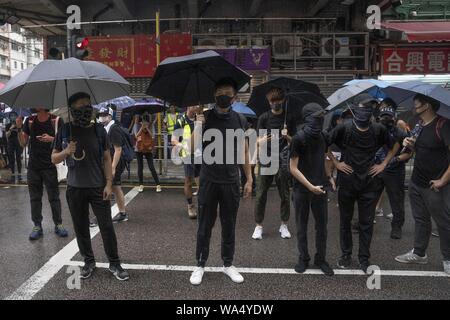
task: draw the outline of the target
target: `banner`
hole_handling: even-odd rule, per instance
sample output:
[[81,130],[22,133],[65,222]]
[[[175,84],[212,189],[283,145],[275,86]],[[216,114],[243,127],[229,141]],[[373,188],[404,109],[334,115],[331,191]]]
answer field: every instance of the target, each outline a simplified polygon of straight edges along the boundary
[[450,48],[441,47],[430,48],[416,47],[403,48],[382,48],[382,74],[441,74],[450,73]]
[[218,53],[228,61],[234,65],[246,71],[270,71],[271,49],[268,47],[264,48],[228,48],[212,49],[200,48],[196,49],[196,53],[212,50]]
[[[111,36],[107,37],[103,36],[89,38],[89,44],[87,49],[89,54],[86,60],[92,60],[104,63],[112,68],[124,77],[152,77],[156,69],[156,43],[154,35],[128,35],[126,36]],[[192,53],[191,38],[191,34],[162,34],[160,41],[160,59],[161,61],[168,57],[187,55]]]

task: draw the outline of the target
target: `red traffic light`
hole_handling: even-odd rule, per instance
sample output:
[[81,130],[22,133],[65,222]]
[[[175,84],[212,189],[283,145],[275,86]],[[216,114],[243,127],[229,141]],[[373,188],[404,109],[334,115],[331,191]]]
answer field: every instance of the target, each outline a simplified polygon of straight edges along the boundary
[[76,46],[79,49],[83,49],[87,48],[87,47],[89,43],[89,39],[86,37],[84,38],[82,38],[81,41],[77,41]]

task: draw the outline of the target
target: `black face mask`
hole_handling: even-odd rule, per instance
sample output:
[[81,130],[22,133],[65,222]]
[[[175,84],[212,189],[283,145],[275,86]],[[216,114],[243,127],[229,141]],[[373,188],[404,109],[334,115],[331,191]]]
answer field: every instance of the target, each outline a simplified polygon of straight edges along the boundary
[[319,117],[309,116],[305,118],[305,125],[303,129],[307,137],[312,138],[318,138],[321,133],[323,129],[324,117]]
[[389,117],[383,117],[380,119],[380,123],[387,127],[388,128],[392,128],[394,126],[395,122],[393,118]]
[[78,109],[70,108],[70,114],[72,118],[72,123],[77,126],[82,127],[88,127],[91,123],[92,118],[93,114],[93,106],[89,105]]
[[363,106],[365,107],[359,107],[353,108],[351,109],[353,113],[353,120],[357,127],[361,129],[365,129],[369,127],[372,115],[373,115],[374,109],[371,107]]
[[280,103],[278,104],[271,105],[271,109],[275,111],[277,111],[281,110],[283,105]]
[[231,106],[231,102],[233,98],[227,95],[218,95],[220,96],[216,96],[215,98],[217,106],[224,109],[229,107]]

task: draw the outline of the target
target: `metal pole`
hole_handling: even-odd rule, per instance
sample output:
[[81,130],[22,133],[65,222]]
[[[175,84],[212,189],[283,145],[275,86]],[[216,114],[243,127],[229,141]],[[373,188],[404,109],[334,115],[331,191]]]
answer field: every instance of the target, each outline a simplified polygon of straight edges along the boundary
[[67,51],[67,58],[70,58],[72,56],[71,47],[71,31],[67,26],[66,31],[67,29],[66,34]]
[[[162,124],[161,113],[157,113],[157,132],[158,140],[157,138],[158,144],[158,155],[160,160],[159,163],[159,174],[162,174],[162,154],[163,154],[161,149],[162,145],[161,133],[162,129]],[[160,13],[159,8],[156,12],[156,65],[158,66],[160,62]]]

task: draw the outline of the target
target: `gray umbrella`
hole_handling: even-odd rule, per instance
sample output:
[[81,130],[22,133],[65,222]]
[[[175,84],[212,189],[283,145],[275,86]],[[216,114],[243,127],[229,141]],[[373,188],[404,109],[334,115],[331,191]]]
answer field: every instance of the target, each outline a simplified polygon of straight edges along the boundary
[[50,109],[67,107],[67,101],[69,96],[77,92],[87,92],[91,97],[91,101],[93,105],[118,97],[129,95],[129,83],[121,76],[111,68],[101,63],[92,61],[82,61],[75,58],[70,58],[63,60],[45,60],[33,67],[28,68],[12,78],[0,92],[0,101],[14,108],[33,107],[44,107]]

